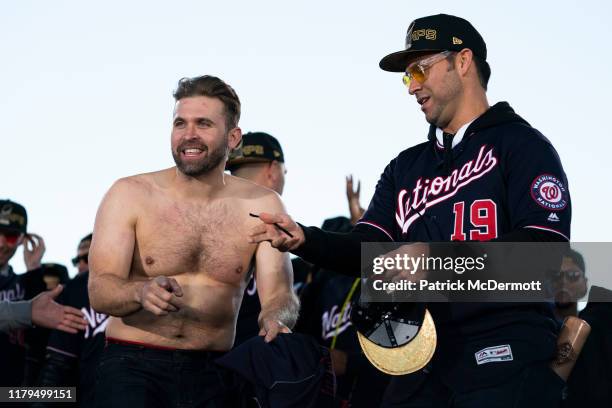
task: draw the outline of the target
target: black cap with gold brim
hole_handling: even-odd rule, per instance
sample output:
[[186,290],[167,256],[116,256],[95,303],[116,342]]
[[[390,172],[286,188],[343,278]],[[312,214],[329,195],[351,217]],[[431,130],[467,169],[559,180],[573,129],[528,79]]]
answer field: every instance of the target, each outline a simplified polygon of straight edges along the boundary
[[227,170],[233,171],[241,165],[247,163],[258,163],[275,161],[284,163],[284,156],[282,148],[277,139],[269,134],[262,132],[250,132],[242,135],[242,141],[239,147],[235,149],[231,152],[226,165]]
[[403,375],[412,373],[421,369],[426,366],[433,356],[437,342],[436,328],[429,312],[422,304],[408,303],[370,303],[363,305],[356,305],[351,314],[351,319],[357,330],[361,348],[368,359],[376,368],[385,373],[392,375]]

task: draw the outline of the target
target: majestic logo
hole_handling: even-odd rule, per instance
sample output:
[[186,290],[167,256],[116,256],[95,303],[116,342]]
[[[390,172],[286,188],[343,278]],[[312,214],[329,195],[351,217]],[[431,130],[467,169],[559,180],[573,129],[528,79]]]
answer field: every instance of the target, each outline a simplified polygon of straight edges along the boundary
[[531,196],[540,206],[549,210],[556,211],[563,210],[568,204],[567,191],[563,184],[556,176],[548,174],[544,174],[535,178],[531,186]]
[[411,194],[404,189],[399,192],[397,199],[396,222],[404,234],[406,233],[413,222],[425,213],[427,209],[456,195],[459,190],[474,181],[488,173],[497,165],[498,161],[493,152],[493,148],[487,149],[487,145],[482,145],[476,159],[466,162],[460,169],[456,169],[447,177],[436,177],[432,179],[420,178],[417,180],[416,185]]
[[548,221],[553,222],[559,222],[560,220],[556,213],[552,212],[551,212],[548,217]]
[[478,365],[494,362],[511,361],[513,360],[513,356],[512,351],[510,345],[501,345],[499,346],[489,347],[479,351],[475,353],[475,358]]
[[326,339],[334,337],[337,333],[339,334],[346,330],[351,324],[350,318],[351,304],[349,303],[342,314],[340,315],[341,311],[337,304],[333,306],[330,311],[326,311],[322,316],[322,337]]

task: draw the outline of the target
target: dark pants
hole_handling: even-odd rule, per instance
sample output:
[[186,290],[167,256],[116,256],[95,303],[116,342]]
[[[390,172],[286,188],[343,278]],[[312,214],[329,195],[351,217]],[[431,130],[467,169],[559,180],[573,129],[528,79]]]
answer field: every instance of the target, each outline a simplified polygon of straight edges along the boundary
[[385,393],[381,407],[388,408],[513,408],[559,408],[565,383],[549,368],[547,363],[538,363],[524,369],[517,375],[495,386],[475,389],[463,392],[454,392],[446,385],[441,382],[437,375],[432,374],[415,373],[419,378],[409,376],[394,377]]
[[95,401],[97,407],[125,407],[129,408],[150,407],[204,407],[209,408],[236,406],[228,396],[232,395],[230,384],[231,380],[224,370],[216,366],[213,361],[224,353],[213,352],[153,349],[144,346],[108,343],[102,355],[98,366]]

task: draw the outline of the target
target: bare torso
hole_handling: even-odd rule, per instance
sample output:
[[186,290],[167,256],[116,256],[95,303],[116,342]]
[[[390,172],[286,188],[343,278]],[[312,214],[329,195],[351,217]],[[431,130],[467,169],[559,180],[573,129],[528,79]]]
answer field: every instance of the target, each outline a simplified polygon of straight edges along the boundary
[[107,326],[106,335],[115,338],[181,349],[228,350],[233,344],[236,320],[245,287],[248,281],[256,245],[247,243],[247,230],[257,223],[248,213],[263,211],[259,198],[270,192],[252,184],[228,175],[226,185],[218,196],[201,199],[180,197],[172,187],[173,168],[159,172],[135,176],[134,203],[126,202],[126,205],[138,205],[138,217],[135,229],[135,244],[129,280],[144,280],[161,275],[176,279],[183,291],[183,296],[178,299],[179,311],[163,316],[157,316],[143,309],[123,318],[113,317]]

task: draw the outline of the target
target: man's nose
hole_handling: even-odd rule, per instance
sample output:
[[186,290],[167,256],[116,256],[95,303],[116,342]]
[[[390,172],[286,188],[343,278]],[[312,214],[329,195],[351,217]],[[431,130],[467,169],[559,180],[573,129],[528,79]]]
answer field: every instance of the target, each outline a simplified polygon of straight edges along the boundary
[[197,136],[197,128],[195,124],[193,123],[191,123],[187,125],[185,134],[186,138],[193,138]]
[[414,95],[416,91],[420,90],[422,85],[416,80],[414,79],[410,81],[410,82],[408,90],[410,95]]

